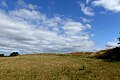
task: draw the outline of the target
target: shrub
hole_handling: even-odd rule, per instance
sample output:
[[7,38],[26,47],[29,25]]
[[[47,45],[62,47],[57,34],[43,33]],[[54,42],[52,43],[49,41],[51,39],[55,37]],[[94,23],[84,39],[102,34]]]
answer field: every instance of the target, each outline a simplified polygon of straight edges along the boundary
[[13,52],[9,55],[12,56],[18,56],[20,54],[17,52]]

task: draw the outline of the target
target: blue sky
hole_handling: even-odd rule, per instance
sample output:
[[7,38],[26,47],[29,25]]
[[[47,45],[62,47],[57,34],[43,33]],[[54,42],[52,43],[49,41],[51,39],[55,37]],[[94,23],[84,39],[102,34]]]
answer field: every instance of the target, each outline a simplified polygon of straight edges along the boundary
[[108,0],[0,0],[0,51],[8,53],[12,51],[18,51],[21,53],[43,53],[50,52],[63,53],[79,51],[94,51],[107,48],[115,47],[117,41],[115,40],[118,36],[119,38],[120,26],[120,0],[109,0],[109,2],[106,1]]

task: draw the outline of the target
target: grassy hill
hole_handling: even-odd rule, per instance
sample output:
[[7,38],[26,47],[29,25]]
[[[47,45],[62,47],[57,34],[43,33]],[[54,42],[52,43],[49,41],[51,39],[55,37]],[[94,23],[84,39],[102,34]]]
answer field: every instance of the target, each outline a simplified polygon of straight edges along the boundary
[[0,57],[0,80],[120,80],[120,62],[104,62],[103,60],[94,58],[87,58],[87,56],[83,56],[67,54],[68,55],[60,54],[62,55],[54,54],[36,54],[32,55],[33,54],[29,55],[24,55],[13,57]]
[[120,61],[120,48],[118,47],[110,49],[106,50],[103,50],[96,52],[96,57],[100,59],[103,59],[109,61]]

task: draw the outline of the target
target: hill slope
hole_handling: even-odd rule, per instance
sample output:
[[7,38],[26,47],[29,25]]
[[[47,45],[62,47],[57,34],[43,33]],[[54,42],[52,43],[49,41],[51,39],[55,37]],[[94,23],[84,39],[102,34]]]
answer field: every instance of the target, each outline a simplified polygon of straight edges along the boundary
[[97,51],[99,52],[96,53],[96,57],[102,59],[106,59],[112,61],[120,61],[120,48],[118,47],[115,48],[106,50]]
[[103,62],[102,60],[98,59],[87,58],[85,57],[80,56],[64,55],[21,55],[23,56],[11,57],[0,57],[0,80],[120,80],[120,64],[119,62],[115,63],[109,62]]

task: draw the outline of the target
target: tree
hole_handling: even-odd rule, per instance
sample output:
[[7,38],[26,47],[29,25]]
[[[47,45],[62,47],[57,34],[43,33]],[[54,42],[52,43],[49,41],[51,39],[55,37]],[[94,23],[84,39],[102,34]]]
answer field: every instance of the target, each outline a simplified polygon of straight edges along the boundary
[[[119,37],[117,38],[119,42],[117,43],[120,48],[120,37]],[[120,33],[119,32],[119,34],[120,34]]]
[[120,43],[120,38],[117,38],[119,42],[118,41],[118,46]]
[[13,52],[9,55],[12,56],[18,56],[20,54],[17,52]]
[[0,54],[0,57],[4,57],[4,54]]

